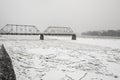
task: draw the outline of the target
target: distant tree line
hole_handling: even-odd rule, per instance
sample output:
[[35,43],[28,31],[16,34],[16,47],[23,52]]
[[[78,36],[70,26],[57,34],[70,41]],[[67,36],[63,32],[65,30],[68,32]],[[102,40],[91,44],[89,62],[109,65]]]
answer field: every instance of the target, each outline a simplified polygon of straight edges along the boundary
[[94,36],[109,36],[120,37],[120,30],[105,30],[107,31],[104,30],[102,31],[90,31],[81,33],[81,35]]

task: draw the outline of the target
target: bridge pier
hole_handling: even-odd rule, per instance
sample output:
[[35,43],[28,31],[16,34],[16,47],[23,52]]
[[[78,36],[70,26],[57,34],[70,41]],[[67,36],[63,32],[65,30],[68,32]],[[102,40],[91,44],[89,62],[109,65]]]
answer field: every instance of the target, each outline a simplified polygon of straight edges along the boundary
[[42,34],[40,34],[40,40],[44,40],[44,35]]
[[76,40],[76,34],[73,34],[72,36],[72,40]]

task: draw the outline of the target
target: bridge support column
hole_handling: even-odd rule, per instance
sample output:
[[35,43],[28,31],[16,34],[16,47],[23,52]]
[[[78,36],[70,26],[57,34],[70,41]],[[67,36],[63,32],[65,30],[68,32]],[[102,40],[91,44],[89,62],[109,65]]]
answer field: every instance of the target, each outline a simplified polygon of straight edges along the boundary
[[40,40],[44,40],[44,35],[42,34],[40,34]]
[[73,34],[72,36],[72,40],[76,40],[76,34]]

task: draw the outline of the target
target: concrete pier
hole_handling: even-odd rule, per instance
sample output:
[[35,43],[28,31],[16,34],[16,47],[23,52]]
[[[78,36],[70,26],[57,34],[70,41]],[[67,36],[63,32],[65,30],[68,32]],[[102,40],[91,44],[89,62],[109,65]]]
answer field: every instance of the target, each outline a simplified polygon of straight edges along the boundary
[[73,34],[72,36],[72,40],[76,40],[76,34]]
[[40,36],[40,40],[44,40],[44,35],[42,33]]

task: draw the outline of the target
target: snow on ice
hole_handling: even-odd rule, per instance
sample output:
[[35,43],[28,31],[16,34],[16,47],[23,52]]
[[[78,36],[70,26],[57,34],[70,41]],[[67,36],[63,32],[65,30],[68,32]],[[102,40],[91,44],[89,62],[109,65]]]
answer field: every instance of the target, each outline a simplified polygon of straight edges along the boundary
[[52,38],[48,38],[42,41],[37,39],[36,36],[33,40],[33,37],[27,40],[19,38],[20,39],[13,39],[17,37],[12,37],[2,36],[4,37],[0,37],[1,38],[0,42],[4,44],[12,60],[17,79],[18,80],[120,80],[120,47],[118,43],[120,43],[120,40],[118,39],[100,39],[84,38],[80,38],[75,41],[70,40],[61,38],[61,39]]

